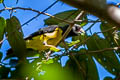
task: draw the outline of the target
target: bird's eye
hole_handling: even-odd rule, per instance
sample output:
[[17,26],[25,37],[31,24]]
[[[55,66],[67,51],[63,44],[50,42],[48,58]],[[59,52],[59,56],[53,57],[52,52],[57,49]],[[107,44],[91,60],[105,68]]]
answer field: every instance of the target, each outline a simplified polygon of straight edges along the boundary
[[45,45],[44,41],[43,44],[44,45]]
[[75,28],[76,32],[78,29],[77,25]]

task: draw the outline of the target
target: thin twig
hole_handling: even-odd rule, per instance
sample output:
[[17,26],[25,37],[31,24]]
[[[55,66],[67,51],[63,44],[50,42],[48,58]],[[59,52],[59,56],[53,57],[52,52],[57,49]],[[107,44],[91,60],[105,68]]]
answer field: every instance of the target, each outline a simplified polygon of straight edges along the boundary
[[86,50],[84,50],[86,51],[82,53],[78,52],[80,55],[88,54],[95,53],[101,54],[103,52],[115,50],[119,50],[120,48],[120,46],[111,48],[106,48],[99,50],[92,51]]
[[[100,50],[90,51],[89,50],[86,50],[85,51],[81,53],[79,51],[77,52],[79,55],[85,55],[85,54],[89,54],[89,55],[93,53],[101,54],[102,52],[106,52],[106,51],[112,51],[112,50],[116,50],[116,51],[120,49],[120,46],[114,47],[113,48],[105,48]],[[63,54],[57,56],[57,57],[59,56],[60,58],[61,56],[68,56],[71,53],[71,54],[74,54],[75,51],[73,52],[73,50],[66,53],[65,54],[63,53]],[[50,57],[54,57],[54,55]],[[73,53],[72,52],[73,52]]]
[[90,23],[101,22],[100,20],[96,21],[92,20],[76,20],[76,22],[85,22]]
[[14,8],[7,8],[0,10],[0,12],[4,11],[5,10],[17,10],[15,9],[25,10],[32,11],[38,13],[40,15],[41,14],[45,14],[43,15],[49,16],[58,20],[65,22],[69,24],[71,24],[71,22],[66,20],[61,19],[52,15],[48,13],[41,12],[38,10],[37,10],[30,8],[17,7],[12,7]]
[[[23,24],[20,26],[23,26],[27,24],[35,19],[41,15],[42,14],[37,14],[37,15],[27,21]],[[58,0],[54,2],[44,10],[42,12],[44,13],[45,12],[57,3],[59,0]]]
[[87,51],[87,53],[99,53],[107,51],[116,50],[120,49],[120,45],[119,47],[108,48],[100,49],[102,50],[91,51]]
[[3,0],[3,4],[2,2],[4,8],[6,8],[6,6],[4,2],[4,0]]
[[85,13],[84,11],[81,11],[79,15],[78,13],[78,15],[75,19],[74,22],[77,20],[81,19]]
[[64,40],[62,42],[66,50],[70,49],[69,48],[67,44],[66,44]]
[[101,32],[96,32],[95,34],[103,33],[116,29],[118,27],[112,27],[112,28],[105,30]]

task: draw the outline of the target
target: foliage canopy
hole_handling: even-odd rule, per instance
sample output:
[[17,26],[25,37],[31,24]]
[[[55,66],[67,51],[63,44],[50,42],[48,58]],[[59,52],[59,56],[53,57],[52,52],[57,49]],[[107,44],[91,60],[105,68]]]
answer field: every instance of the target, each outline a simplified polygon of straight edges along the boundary
[[[115,76],[115,78],[109,77],[105,77],[104,80],[119,80],[120,78],[120,60],[119,62],[120,54],[120,30],[119,28],[112,25],[106,21],[104,21],[98,18],[96,20],[89,18],[90,14],[86,13],[79,19],[79,21],[74,22],[77,24],[81,25],[82,29],[83,28],[87,25],[92,24],[86,29],[86,33],[82,35],[78,36],[71,37],[71,41],[67,40],[65,40],[57,45],[60,47],[61,51],[57,52],[54,52],[55,50],[51,53],[50,59],[47,60],[45,54],[51,50],[46,51],[42,51],[40,52],[35,50],[29,49],[26,48],[25,39],[24,41],[23,35],[24,33],[22,32],[21,25],[18,18],[16,16],[12,16],[11,15],[9,19],[4,19],[4,15],[0,17],[0,49],[2,45],[3,45],[5,37],[4,37],[5,35],[13,51],[12,52],[8,51],[9,53],[8,55],[7,53],[5,57],[2,61],[3,55],[4,53],[0,52],[0,79],[30,79],[34,78],[36,80],[97,80],[101,79],[99,77],[98,70],[96,66],[96,62],[97,62],[103,66],[107,71]],[[75,10],[70,10],[58,13],[52,16],[43,12],[41,13],[43,14],[48,15],[51,17],[44,19],[45,25],[56,25],[63,26],[67,24],[66,21],[70,22],[75,20],[76,17],[80,14],[82,10],[74,9]],[[14,10],[20,9],[23,10],[28,10],[42,14],[35,9],[17,7],[13,8],[9,8],[1,9],[0,12],[7,10],[11,12],[15,12]],[[101,32],[92,32],[91,29],[96,23],[100,23],[101,24],[96,26],[100,28]],[[61,58],[65,56],[69,57],[69,58],[66,63],[64,67],[63,65],[62,67]],[[10,60],[8,64],[4,63],[5,60]],[[3,4],[3,0],[0,0],[0,3]],[[26,23],[26,24],[30,22],[31,20]]]

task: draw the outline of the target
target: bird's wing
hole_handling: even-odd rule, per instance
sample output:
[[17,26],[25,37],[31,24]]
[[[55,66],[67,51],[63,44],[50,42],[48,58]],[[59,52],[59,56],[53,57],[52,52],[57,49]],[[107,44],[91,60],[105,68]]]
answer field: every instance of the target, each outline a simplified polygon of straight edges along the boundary
[[30,40],[34,37],[47,33],[50,33],[54,31],[58,26],[59,25],[53,25],[40,29],[36,32],[35,32],[28,36],[29,37],[24,38],[24,40]]

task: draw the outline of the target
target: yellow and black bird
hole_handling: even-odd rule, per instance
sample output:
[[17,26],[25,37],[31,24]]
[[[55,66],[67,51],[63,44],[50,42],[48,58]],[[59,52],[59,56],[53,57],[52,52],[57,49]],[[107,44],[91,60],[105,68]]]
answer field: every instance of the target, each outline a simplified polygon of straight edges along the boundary
[[[62,36],[66,30],[69,26],[70,25],[67,25],[63,27],[56,25],[51,25],[49,26],[44,28],[39,30],[39,31],[36,32],[25,38],[26,42],[27,49],[28,48],[30,48],[36,50],[43,51],[50,48],[50,49],[53,48],[57,50],[60,50],[55,47],[56,45],[62,37]],[[80,26],[80,25],[75,24],[72,28],[72,29],[68,35],[67,37],[81,35],[79,34],[84,33],[84,31]]]
[[[26,47],[34,50],[43,51],[49,49],[51,50],[53,48],[57,50],[58,52],[59,50],[59,49],[55,47],[58,42],[62,37],[62,36],[69,26],[70,25],[66,25],[63,27],[56,25],[50,25],[50,26],[43,28],[27,37],[24,39],[26,42]],[[68,35],[67,37],[81,35],[79,34],[84,33],[84,31],[80,26],[80,25],[75,24],[72,28],[72,29]],[[12,49],[10,49],[9,48],[8,53],[11,52]]]

